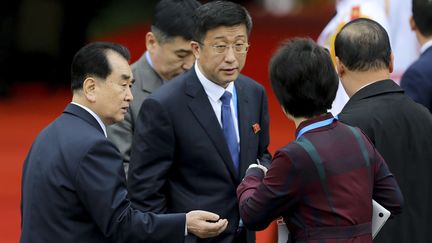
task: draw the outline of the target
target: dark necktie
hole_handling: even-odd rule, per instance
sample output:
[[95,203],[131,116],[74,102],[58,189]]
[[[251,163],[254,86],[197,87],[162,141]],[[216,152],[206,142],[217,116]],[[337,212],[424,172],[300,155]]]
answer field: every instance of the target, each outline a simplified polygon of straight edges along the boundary
[[230,103],[232,95],[226,90],[220,99],[222,101],[221,120],[222,120],[223,132],[229,149],[232,159],[234,163],[234,167],[237,174],[238,174],[239,162],[239,151],[236,132],[231,111]]

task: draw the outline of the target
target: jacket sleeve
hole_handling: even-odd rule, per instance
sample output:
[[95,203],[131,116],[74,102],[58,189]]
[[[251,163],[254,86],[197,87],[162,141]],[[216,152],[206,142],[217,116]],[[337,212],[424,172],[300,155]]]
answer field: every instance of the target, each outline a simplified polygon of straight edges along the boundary
[[265,91],[263,87],[262,89],[261,118],[260,123],[262,126],[262,131],[260,132],[259,147],[259,158],[262,164],[268,168],[269,168],[271,163],[272,157],[268,149],[269,144],[270,140],[269,135],[269,122],[268,103],[268,99]]
[[390,171],[386,163],[378,151],[374,147],[374,159],[375,161],[373,169],[374,169],[374,176],[373,199],[375,200],[391,212],[391,217],[397,215],[401,213],[404,201],[401,191],[395,177]]
[[401,80],[401,86],[404,90],[406,94],[410,97],[416,102],[424,105],[428,107],[431,105],[430,100],[431,94],[429,93],[430,89],[426,88],[431,85],[426,83],[429,82],[430,78],[425,76],[424,74],[413,67],[410,67],[404,74]]
[[166,213],[166,192],[165,187],[168,175],[173,162],[175,144],[173,129],[169,116],[159,103],[152,98],[148,98],[143,103],[136,121],[136,129],[133,140],[131,158],[128,176],[128,189],[132,203],[142,210],[146,210],[158,213]]
[[[239,202],[239,208],[241,217],[245,225],[252,230],[263,230],[274,220],[288,210],[298,201],[299,196],[299,181],[294,167],[288,156],[282,152],[277,152],[270,167],[265,177],[263,172],[257,168],[248,169],[245,177],[237,189],[237,195]],[[289,189],[286,185],[290,185]]]
[[184,239],[185,221],[185,214],[176,214],[158,215],[133,209],[130,202],[127,198],[127,193],[120,155],[113,144],[105,139],[101,139],[92,146],[79,163],[76,176],[77,194],[87,211],[106,237],[114,239],[117,242],[180,242]]

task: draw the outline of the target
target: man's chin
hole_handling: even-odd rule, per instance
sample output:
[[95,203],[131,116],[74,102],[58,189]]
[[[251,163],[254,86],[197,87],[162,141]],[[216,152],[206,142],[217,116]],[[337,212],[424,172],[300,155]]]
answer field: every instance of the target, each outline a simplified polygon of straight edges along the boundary
[[113,124],[121,122],[125,119],[125,115],[121,114],[123,115],[118,115],[120,116],[116,117],[112,120],[111,120],[109,125],[113,125]]

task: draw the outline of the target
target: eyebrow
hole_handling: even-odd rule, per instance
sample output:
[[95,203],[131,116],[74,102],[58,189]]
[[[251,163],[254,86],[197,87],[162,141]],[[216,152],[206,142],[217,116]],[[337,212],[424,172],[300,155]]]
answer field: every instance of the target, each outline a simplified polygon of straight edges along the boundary
[[[226,39],[226,36],[218,36],[213,39]],[[246,35],[238,35],[234,37],[236,39],[242,37],[246,38]]]
[[122,74],[121,77],[122,79],[127,80],[131,78],[131,76],[124,74]]
[[176,50],[175,53],[178,54],[189,54],[193,52],[190,50],[182,49],[178,49],[180,50]]
[[[122,74],[121,77],[123,80],[127,80],[131,79],[131,77],[130,75]],[[132,78],[133,79],[129,82],[133,83],[131,84],[135,83],[135,78]]]

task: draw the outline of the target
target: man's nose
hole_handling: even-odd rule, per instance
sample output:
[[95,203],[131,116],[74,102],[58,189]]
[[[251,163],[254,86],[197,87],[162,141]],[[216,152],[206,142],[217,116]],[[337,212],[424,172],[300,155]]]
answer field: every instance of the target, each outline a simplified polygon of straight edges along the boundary
[[133,100],[133,96],[131,90],[132,89],[128,86],[126,93],[126,95],[125,100],[129,102],[132,102]]
[[237,60],[236,59],[236,58],[234,49],[232,45],[230,45],[227,49],[226,53],[225,54],[225,61],[231,63]]

